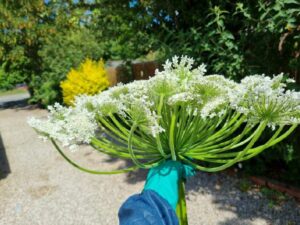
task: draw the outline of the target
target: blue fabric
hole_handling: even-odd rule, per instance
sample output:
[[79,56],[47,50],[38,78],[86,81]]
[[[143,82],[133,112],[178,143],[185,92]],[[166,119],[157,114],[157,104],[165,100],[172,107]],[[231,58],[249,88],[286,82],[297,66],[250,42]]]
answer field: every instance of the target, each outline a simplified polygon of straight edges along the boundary
[[167,201],[154,191],[150,190],[144,190],[141,194],[137,194],[130,197],[124,202],[120,209],[118,214],[119,218],[120,225],[179,225],[179,223],[175,211],[172,207]]

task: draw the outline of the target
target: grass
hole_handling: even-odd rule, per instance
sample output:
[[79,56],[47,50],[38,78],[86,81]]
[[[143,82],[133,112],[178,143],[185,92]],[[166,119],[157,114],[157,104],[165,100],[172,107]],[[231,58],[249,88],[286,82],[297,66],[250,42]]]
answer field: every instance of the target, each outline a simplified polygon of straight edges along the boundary
[[0,89],[0,97],[3,96],[18,94],[24,94],[28,92],[26,89],[12,89],[14,90],[2,91]]
[[285,201],[286,201],[288,197],[285,194],[278,191],[274,190],[264,187],[259,191],[269,200],[269,207],[274,207],[275,205],[279,205]]
[[240,191],[245,192],[246,192],[251,189],[252,185],[252,182],[248,179],[244,178],[242,179],[238,182],[237,187]]

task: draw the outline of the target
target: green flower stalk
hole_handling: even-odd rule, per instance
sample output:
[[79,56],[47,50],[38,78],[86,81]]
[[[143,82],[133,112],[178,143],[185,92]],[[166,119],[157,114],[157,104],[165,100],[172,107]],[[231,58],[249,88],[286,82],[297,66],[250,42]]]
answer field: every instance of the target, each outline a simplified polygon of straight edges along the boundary
[[[199,170],[209,172],[217,172],[255,156],[264,150],[278,143],[290,135],[300,122],[300,92],[285,90],[286,85],[281,74],[272,78],[261,75],[246,76],[239,84],[221,75],[204,75],[206,71],[203,64],[193,69],[194,60],[185,56],[180,58],[175,56],[172,60],[165,63],[163,71],[157,71],[155,76],[146,81],[135,81],[126,85],[120,84],[94,96],[81,95],[75,98],[74,107],[64,107],[58,104],[49,108],[50,114],[47,120],[42,120],[31,118],[28,122],[38,133],[52,141],[54,145],[63,157],[74,166],[84,171],[99,174],[108,174],[126,172],[140,168],[148,169],[159,165],[169,159],[188,164]],[[96,151],[115,157],[132,160],[135,166],[123,170],[111,171],[95,171],[84,168],[69,159],[57,145],[56,141],[75,150],[80,144],[90,144]],[[269,140],[263,143],[259,138],[266,129],[271,129],[273,133]],[[183,195],[181,191],[181,204],[186,204],[182,200]],[[181,219],[183,225],[187,223],[185,219]]]

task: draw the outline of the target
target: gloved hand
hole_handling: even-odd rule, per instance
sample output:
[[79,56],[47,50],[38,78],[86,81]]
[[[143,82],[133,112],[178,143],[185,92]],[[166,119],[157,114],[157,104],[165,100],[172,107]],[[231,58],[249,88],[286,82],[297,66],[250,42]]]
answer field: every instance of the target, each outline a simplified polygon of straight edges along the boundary
[[178,198],[179,180],[184,179],[191,177],[195,175],[195,169],[188,165],[183,164],[177,161],[169,160],[157,167],[151,168],[147,176],[146,182],[143,190],[153,190],[166,200],[173,208],[175,211],[177,206]]

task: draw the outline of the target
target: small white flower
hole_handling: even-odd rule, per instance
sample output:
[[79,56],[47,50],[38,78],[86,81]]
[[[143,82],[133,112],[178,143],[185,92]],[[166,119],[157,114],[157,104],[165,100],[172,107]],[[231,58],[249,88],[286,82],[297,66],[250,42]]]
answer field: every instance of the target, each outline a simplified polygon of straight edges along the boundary
[[[171,96],[168,100],[168,104],[171,105],[175,105],[183,103],[190,102],[194,100],[195,100],[193,95],[191,93],[187,92],[180,92],[182,93],[175,94]],[[200,99],[199,100],[200,102]]]
[[293,80],[295,79],[289,78],[285,81],[288,83],[295,83],[297,81]]

